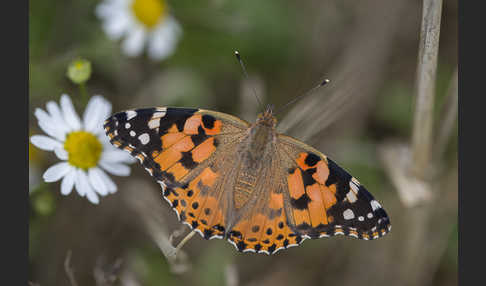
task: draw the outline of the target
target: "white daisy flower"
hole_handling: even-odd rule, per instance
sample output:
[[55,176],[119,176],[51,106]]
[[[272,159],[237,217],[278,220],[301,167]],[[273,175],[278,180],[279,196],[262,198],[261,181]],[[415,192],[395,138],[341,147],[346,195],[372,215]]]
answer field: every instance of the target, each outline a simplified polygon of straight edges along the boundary
[[96,7],[96,14],[103,22],[103,28],[107,35],[113,40],[117,40],[125,36],[122,45],[123,52],[129,56],[137,56],[141,54],[146,43],[148,46],[148,55],[151,59],[160,60],[170,56],[174,51],[179,38],[182,33],[182,29],[176,20],[168,13],[169,9],[165,0],[104,0]]
[[112,146],[104,133],[103,122],[111,114],[111,103],[100,96],[93,96],[88,103],[84,113],[82,122],[77,114],[69,96],[62,94],[60,101],[60,106],[52,100],[46,104],[47,112],[39,108],[35,109],[35,115],[42,130],[49,136],[39,135],[33,135],[30,139],[31,143],[42,150],[53,151],[59,159],[63,161],[52,166],[44,172],[43,179],[47,182],[54,182],[62,179],[61,186],[61,194],[68,195],[74,187],[79,195],[87,197],[89,201],[95,204],[99,203],[99,195],[104,196],[117,191],[117,186],[104,171],[119,176],[129,176],[130,168],[126,164],[135,161],[127,153]]

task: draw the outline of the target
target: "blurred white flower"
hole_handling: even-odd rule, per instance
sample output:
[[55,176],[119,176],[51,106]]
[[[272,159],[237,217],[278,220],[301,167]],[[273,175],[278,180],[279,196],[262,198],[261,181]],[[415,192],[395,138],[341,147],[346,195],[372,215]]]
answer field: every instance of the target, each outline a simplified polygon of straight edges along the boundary
[[116,192],[117,188],[115,184],[105,172],[120,176],[129,176],[130,168],[126,164],[135,161],[127,153],[112,146],[104,133],[103,122],[111,114],[111,103],[100,96],[93,96],[88,103],[81,122],[68,95],[61,95],[60,106],[52,100],[46,104],[47,112],[39,108],[35,109],[35,115],[42,130],[49,136],[39,135],[30,136],[31,143],[42,150],[53,151],[62,162],[53,165],[44,172],[43,179],[47,182],[54,182],[61,179],[61,194],[68,195],[74,187],[80,196],[86,196],[89,201],[95,204],[99,203],[99,195],[103,196]]
[[107,35],[113,40],[117,40],[125,36],[122,45],[122,49],[125,54],[129,56],[137,56],[141,54],[146,43],[148,47],[148,56],[154,60],[161,60],[171,55],[174,51],[177,43],[182,32],[181,28],[177,21],[169,14],[169,9],[165,0],[104,0],[96,7],[96,14],[103,22],[103,28]]

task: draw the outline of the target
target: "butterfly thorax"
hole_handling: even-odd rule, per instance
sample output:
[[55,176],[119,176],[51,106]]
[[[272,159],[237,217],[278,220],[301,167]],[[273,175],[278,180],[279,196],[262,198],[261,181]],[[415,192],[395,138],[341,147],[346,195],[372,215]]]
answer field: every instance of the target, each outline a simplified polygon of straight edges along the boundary
[[272,153],[276,138],[276,132],[275,130],[276,120],[271,113],[266,111],[258,116],[257,121],[248,129],[248,135],[243,141],[239,148],[240,166],[235,178],[234,197],[234,204],[236,208],[240,208],[246,205],[254,195],[258,185],[262,182],[258,182],[258,178],[262,178],[262,171],[271,163]]
[[248,139],[249,144],[248,153],[247,155],[256,163],[262,160],[264,156],[265,150],[271,147],[272,143],[274,143],[275,135],[275,131],[276,119],[272,116],[271,112],[266,111],[259,115],[257,120],[255,124],[249,129],[250,131]]

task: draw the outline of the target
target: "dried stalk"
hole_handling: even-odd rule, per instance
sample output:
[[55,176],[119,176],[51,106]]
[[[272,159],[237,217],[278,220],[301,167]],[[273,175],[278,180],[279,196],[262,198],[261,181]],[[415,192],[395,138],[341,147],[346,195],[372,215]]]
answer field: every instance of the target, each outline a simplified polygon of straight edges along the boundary
[[[440,196],[431,197],[442,189],[439,184],[440,180],[426,180],[431,174],[433,156],[432,149],[436,76],[438,56],[442,0],[424,0],[423,5],[420,41],[417,69],[415,110],[411,142],[410,147],[402,145],[402,149],[411,155],[407,156],[402,153],[398,147],[387,147],[382,149],[382,157],[390,176],[398,190],[402,201],[406,207],[410,208],[420,203],[424,204],[414,208],[407,221],[408,234],[402,255],[402,267],[408,271],[400,273],[400,285],[416,285],[430,282],[431,276],[429,265],[437,266],[437,258],[447,245],[443,240],[435,244],[436,248],[427,247],[427,242],[431,236],[437,237],[438,232],[431,233],[430,228],[434,223],[434,210],[431,206],[432,203],[441,204]],[[444,145],[450,135],[456,113],[451,109],[457,109],[457,103],[454,104],[454,95],[444,113],[445,122],[438,134],[440,144]],[[441,225],[440,235],[447,233],[450,228],[446,225]],[[450,89],[450,93],[454,93],[454,81]],[[442,155],[443,150],[438,150],[438,156]],[[390,154],[394,156],[400,160],[395,160]],[[395,164],[396,172],[392,172]],[[431,198],[429,201],[424,198]]]
[[416,95],[415,109],[411,145],[413,162],[411,168],[414,175],[419,178],[424,178],[432,158],[431,152],[432,144],[433,113],[434,109],[435,87],[438,56],[440,27],[442,4],[442,0],[424,0],[423,5],[421,29],[417,70]]
[[428,201],[432,198],[429,184],[426,182],[413,176],[410,176],[408,171],[411,164],[411,150],[407,144],[393,142],[395,143],[387,143],[382,145],[379,149],[379,154],[385,170],[386,170],[398,193],[400,200],[405,207],[410,208],[424,202]]
[[238,286],[238,281],[239,281],[238,277],[238,273],[236,264],[232,263],[231,263],[227,265],[226,266],[225,271],[225,275],[226,285],[229,286]]
[[119,258],[115,260],[115,262],[111,265],[106,265],[106,257],[102,255],[96,261],[95,266],[93,270],[93,276],[95,280],[97,286],[110,286],[115,285],[119,278],[119,272],[122,266],[123,260]]

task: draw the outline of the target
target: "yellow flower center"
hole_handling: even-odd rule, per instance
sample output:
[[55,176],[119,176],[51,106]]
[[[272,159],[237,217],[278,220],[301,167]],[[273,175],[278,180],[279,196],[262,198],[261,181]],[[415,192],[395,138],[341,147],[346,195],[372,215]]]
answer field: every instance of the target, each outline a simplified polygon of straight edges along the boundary
[[148,28],[154,27],[163,17],[167,12],[167,6],[165,1],[159,0],[134,0],[131,7],[134,14],[136,18]]
[[77,131],[68,134],[64,146],[65,149],[68,153],[68,162],[72,165],[79,168],[86,170],[96,166],[101,156],[102,151],[103,147],[99,140],[91,133],[83,131]]

